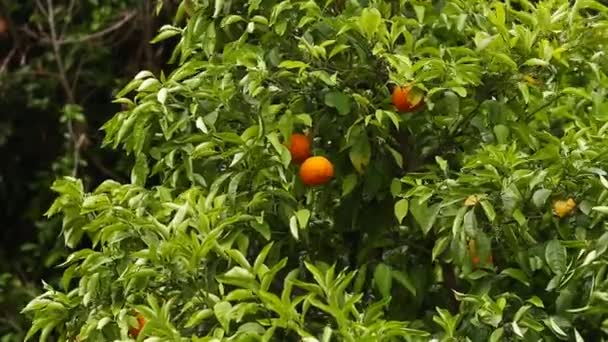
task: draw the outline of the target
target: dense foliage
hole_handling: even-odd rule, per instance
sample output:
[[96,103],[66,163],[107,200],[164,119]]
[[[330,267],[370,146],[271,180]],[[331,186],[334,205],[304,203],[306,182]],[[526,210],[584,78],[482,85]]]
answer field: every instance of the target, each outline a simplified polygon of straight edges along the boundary
[[[76,250],[65,260],[61,287],[51,286],[23,310],[34,318],[29,337],[56,335],[58,340],[235,341],[508,341],[606,340],[608,245],[605,216],[608,212],[606,117],[608,8],[596,0],[428,1],[289,0],[209,1],[182,1],[174,25],[164,25],[153,42],[168,40],[177,44],[169,62],[177,67],[170,74],[141,71],[116,97],[123,109],[104,125],[105,145],[122,150],[134,160],[130,182],[107,181],[89,191],[77,177],[60,178],[52,188],[59,196],[48,212],[49,217],[62,216],[65,245]],[[333,165],[333,181],[316,187],[304,186],[285,140],[302,131],[313,138],[313,155],[326,157]],[[390,103],[395,86],[425,94],[422,107],[399,104],[399,111]]]

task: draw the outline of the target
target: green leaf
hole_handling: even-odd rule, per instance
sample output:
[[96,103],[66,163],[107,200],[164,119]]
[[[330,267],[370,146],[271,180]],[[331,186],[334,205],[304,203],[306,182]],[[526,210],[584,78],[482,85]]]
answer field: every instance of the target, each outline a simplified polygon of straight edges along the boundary
[[391,293],[392,283],[392,272],[391,267],[383,263],[379,263],[376,267],[374,274],[374,281],[377,288],[380,293],[385,299],[390,297]]
[[278,136],[275,132],[271,132],[273,133],[268,134],[267,137],[271,144],[278,153],[280,157],[282,164],[286,169],[291,161],[291,154],[288,148],[284,145],[280,143]]
[[541,59],[535,58],[531,58],[524,62],[524,65],[529,66],[545,66],[549,65],[549,63]]
[[367,269],[368,265],[369,264],[365,263],[359,268],[358,273],[353,286],[353,290],[351,290],[355,293],[360,293],[364,290],[363,288],[365,284],[367,275]]
[[290,218],[289,223],[290,232],[294,238],[295,240],[299,240],[299,229],[297,221],[297,217],[295,215]]
[[309,64],[299,61],[294,61],[288,60],[280,63],[279,66],[280,68],[291,69],[306,69],[309,65]]
[[183,32],[179,28],[168,25],[164,25],[159,31],[159,32],[149,43],[154,44],[170,38],[180,34]]
[[478,234],[477,231],[477,221],[474,208],[469,210],[468,210],[464,217],[463,221],[464,225],[464,229],[467,235],[470,236],[475,236]]
[[353,146],[349,152],[349,157],[354,168],[360,173],[364,173],[365,169],[369,164],[371,157],[372,150],[368,139],[366,135],[362,134],[356,138],[355,142]]
[[397,151],[388,145],[384,147],[387,148],[391,154],[397,165],[401,168],[403,168],[403,156]]
[[501,198],[503,203],[504,211],[509,214],[512,214],[513,212],[520,203],[522,199],[521,193],[515,184],[511,183],[503,190],[501,194]]
[[550,195],[551,195],[552,191],[547,189],[540,189],[536,191],[535,191],[532,199],[535,206],[540,209],[544,207],[546,202]]
[[136,158],[136,162],[131,174],[131,181],[132,183],[140,186],[144,186],[149,172],[146,155],[142,153],[139,153]]
[[187,322],[185,326],[185,328],[189,328],[198,325],[204,320],[208,319],[214,315],[214,311],[211,309],[205,309],[197,311],[193,314]]
[[526,274],[522,271],[518,269],[512,268],[507,268],[502,271],[501,274],[502,275],[508,276],[514,279],[519,281],[525,285],[530,287],[530,283]]
[[580,88],[568,87],[562,90],[562,93],[572,95],[578,96],[590,101],[592,100],[591,96],[584,88]]
[[554,274],[562,274],[565,272],[567,264],[567,253],[566,249],[559,240],[551,240],[547,245],[545,251],[545,258],[548,265]]
[[250,264],[246,258],[239,250],[235,249],[230,249],[225,251],[225,253],[229,256],[242,267],[248,270],[252,269]]
[[425,14],[425,7],[420,5],[414,5],[414,10],[415,12],[419,23],[423,23]]
[[324,98],[324,101],[327,106],[337,109],[337,110],[340,115],[345,115],[351,112],[352,103],[351,98],[347,95],[341,92],[337,91],[333,91],[326,94]]
[[498,342],[502,341],[502,338],[504,334],[504,328],[501,327],[497,329],[490,335],[490,337],[489,341],[492,342]]
[[534,305],[539,308],[544,308],[544,305],[542,301],[539,297],[535,296],[533,296],[527,300],[525,301]]
[[509,140],[510,131],[508,127],[504,125],[498,125],[494,126],[494,133],[496,137],[498,144],[506,144],[510,141]]
[[272,234],[271,231],[270,226],[265,222],[261,223],[254,221],[250,222],[252,228],[254,229],[263,236],[266,241],[270,240]]
[[564,337],[568,336],[567,335],[557,323],[554,317],[552,316],[547,319],[544,320],[544,323],[555,333],[560,336]]
[[214,313],[218,321],[222,326],[224,330],[229,330],[230,321],[231,321],[230,313],[232,309],[232,305],[228,302],[222,301],[214,305],[213,310]]
[[353,191],[357,184],[357,175],[354,173],[352,173],[344,177],[342,184],[342,197],[344,197],[351,193]]
[[260,271],[274,243],[275,242],[269,242],[271,243],[267,244],[257,256],[253,266],[253,273],[259,277],[261,276]]
[[224,8],[224,0],[215,0],[214,11],[212,18],[217,18]]
[[403,286],[414,296],[416,296],[416,288],[412,282],[409,276],[404,272],[399,270],[395,270],[393,269],[391,273],[392,273],[393,278]]
[[450,242],[450,240],[449,236],[444,236],[435,241],[435,243],[432,252],[432,261],[435,261],[437,257],[441,255],[447,248]]
[[331,339],[333,332],[332,328],[330,326],[326,326],[323,331],[323,334],[320,342],[331,342]]
[[461,229],[463,227],[462,222],[463,224],[464,217],[468,210],[467,206],[462,206],[458,211],[454,219],[452,226],[452,232],[454,237],[458,237],[462,236],[464,239],[464,235],[462,234],[465,230]]
[[526,104],[530,102],[530,93],[529,89],[528,84],[527,84],[523,82],[519,82],[518,81],[517,86],[523,97],[524,101]]
[[369,38],[373,37],[377,32],[382,21],[382,17],[380,12],[375,8],[365,8],[362,12],[360,17],[359,24],[364,34]]
[[398,201],[397,201],[394,206],[394,213],[396,218],[399,223],[403,223],[402,222],[404,218],[407,214],[409,206],[409,201],[406,199],[402,199]]
[[410,212],[414,217],[417,223],[420,225],[421,229],[425,235],[429,232],[435,222],[440,209],[440,203],[435,204],[429,207],[427,205],[426,201],[422,203],[417,199],[410,202]]
[[297,211],[295,215],[296,215],[298,222],[300,228],[303,229],[307,227],[309,219],[311,216],[311,212],[307,209],[302,209],[298,211]]
[[493,205],[488,201],[486,200],[481,200],[480,203],[486,215],[487,219],[491,222],[495,221],[496,215]]
[[82,204],[81,214],[85,214],[91,212],[104,210],[110,208],[111,204],[110,200],[106,194],[100,194],[94,195],[86,196]]
[[592,210],[597,211],[603,214],[608,214],[608,206],[595,206],[597,207],[593,207]]
[[575,342],[585,342],[585,341],[576,328],[575,330],[574,328],[575,338]]

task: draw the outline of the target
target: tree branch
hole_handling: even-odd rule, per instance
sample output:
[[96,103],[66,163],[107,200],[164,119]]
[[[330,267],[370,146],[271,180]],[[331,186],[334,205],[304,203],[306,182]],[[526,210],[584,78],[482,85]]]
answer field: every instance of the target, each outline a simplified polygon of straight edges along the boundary
[[545,109],[553,104],[560,98],[564,95],[562,94],[557,94],[553,99],[542,105],[533,111],[529,113],[525,116],[525,120],[527,120],[537,113]]
[[82,43],[91,40],[102,38],[104,36],[117,30],[127,23],[137,15],[137,11],[132,11],[125,14],[122,19],[121,19],[112,25],[100,31],[87,35],[75,38],[62,39],[57,41],[58,44],[61,45],[77,43]]
[[3,60],[2,64],[0,66],[0,74],[4,73],[6,70],[10,61],[16,52],[17,51],[17,47],[15,45]]
[[[68,102],[73,104],[76,103],[74,93],[67,76],[67,73],[62,59],[59,41],[57,35],[54,11],[53,0],[46,0],[47,9],[46,14],[51,36],[51,44],[56,61],[59,73],[59,80],[65,92]],[[70,117],[67,122],[68,131],[70,138],[73,151],[74,165],[71,176],[76,177],[78,172],[78,168],[80,161],[80,149],[86,139],[84,132],[76,133],[73,121]],[[39,0],[35,0],[38,7],[42,7]]]

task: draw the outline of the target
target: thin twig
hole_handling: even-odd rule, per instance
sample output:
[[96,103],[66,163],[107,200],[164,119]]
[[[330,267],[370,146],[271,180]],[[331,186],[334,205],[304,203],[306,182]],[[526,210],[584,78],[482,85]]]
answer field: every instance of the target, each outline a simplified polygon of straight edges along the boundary
[[55,57],[57,66],[59,70],[60,81],[62,85],[70,103],[74,103],[74,95],[69,82],[67,76],[66,70],[61,57],[61,53],[56,30],[55,20],[53,8],[53,4],[52,0],[47,0],[48,13],[47,20],[49,25],[51,36],[51,43]]
[[[63,87],[69,103],[75,103],[75,98],[73,90],[70,86],[65,67],[62,59],[60,47],[58,40],[55,22],[53,0],[47,0],[47,19],[51,35],[51,43],[55,57],[59,73],[59,80]],[[86,137],[82,133],[77,137],[75,133],[74,125],[72,119],[68,118],[67,124],[68,128],[68,132],[72,143],[74,158],[74,167],[71,176],[76,177],[78,172],[78,168],[80,161],[80,147]]]
[[35,3],[38,8],[44,16],[48,18],[49,16],[49,14],[42,4],[41,4],[39,0],[36,0]]
[[61,45],[77,43],[82,43],[91,40],[97,39],[102,37],[119,29],[120,28],[136,16],[137,12],[135,11],[131,11],[126,14],[122,19],[110,26],[100,31],[87,35],[75,38],[71,38],[59,40],[57,43]]
[[562,94],[558,94],[558,95],[553,98],[553,99],[542,105],[536,109],[525,116],[525,120],[527,120],[537,113],[545,109],[553,104],[560,98],[564,95]]
[[115,180],[121,183],[125,183],[126,179],[114,172],[110,169],[106,167],[96,155],[93,154],[92,153],[88,159],[91,160],[93,165],[97,167],[101,172]]
[[480,101],[475,108],[468,113],[450,129],[449,128],[448,134],[448,138],[453,138],[458,132],[458,131],[462,125],[463,124],[471,119],[479,109],[483,103],[483,101]]
[[77,84],[81,73],[83,64],[84,64],[84,60],[82,59],[80,59],[78,63],[78,65],[76,71],[74,75],[74,79],[72,81],[72,89],[76,89],[77,88]]
[[[72,16],[75,3],[75,0],[70,0],[70,2],[67,8],[67,10],[64,16],[64,17],[72,19]],[[61,36],[64,37],[69,26],[69,24],[71,20],[65,20],[64,23],[63,27],[61,31]]]
[[17,48],[16,46],[11,49],[11,50],[4,59],[1,66],[0,67],[0,74],[4,73],[6,70],[10,61],[17,50]]
[[18,333],[23,333],[23,329],[20,325],[9,318],[0,317],[0,323],[3,323],[10,326]]

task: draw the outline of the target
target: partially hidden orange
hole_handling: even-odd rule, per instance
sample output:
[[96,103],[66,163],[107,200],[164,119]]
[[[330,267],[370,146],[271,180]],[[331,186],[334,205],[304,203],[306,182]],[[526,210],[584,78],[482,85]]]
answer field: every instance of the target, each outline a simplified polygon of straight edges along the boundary
[[311,186],[315,186],[324,184],[328,182],[333,178],[334,174],[334,168],[332,163],[326,158],[322,156],[315,156],[307,159],[303,162],[300,168],[299,173],[300,178],[305,185]]
[[311,156],[311,141],[309,137],[302,134],[297,133],[291,135],[289,142],[287,146],[291,154],[292,160],[294,163],[299,164],[303,163],[305,160]]
[[554,202],[553,205],[553,210],[555,215],[561,218],[562,218],[572,213],[572,212],[576,207],[576,202],[571,198],[567,199],[569,200],[559,200]]
[[[474,269],[480,262],[480,260],[477,254],[476,244],[475,240],[471,239],[468,244],[469,253],[471,257],[471,259]],[[486,260],[486,264],[493,264],[493,258],[491,254],[490,252],[490,254]]]
[[401,112],[412,112],[420,108],[424,103],[424,95],[421,91],[417,89],[412,87],[410,84],[406,86],[397,86],[393,89],[392,96],[392,102],[396,109]]
[[138,322],[138,326],[136,327],[131,327],[129,330],[130,335],[135,338],[137,338],[137,337],[143,328],[146,322],[145,318],[144,317],[141,313],[137,313],[136,317]]

